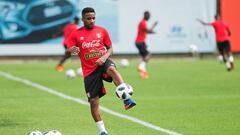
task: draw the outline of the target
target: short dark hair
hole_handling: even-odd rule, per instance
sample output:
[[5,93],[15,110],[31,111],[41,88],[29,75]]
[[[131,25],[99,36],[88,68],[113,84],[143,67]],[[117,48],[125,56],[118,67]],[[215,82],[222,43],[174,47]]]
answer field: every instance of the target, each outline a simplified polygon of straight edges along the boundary
[[144,14],[144,18],[145,20],[149,20],[150,16],[150,12],[149,11],[145,11]]
[[94,9],[90,7],[87,7],[83,9],[82,12],[82,18],[86,13],[93,12],[95,13],[95,10]]
[[151,13],[149,11],[145,11],[144,14],[144,16],[149,15]]

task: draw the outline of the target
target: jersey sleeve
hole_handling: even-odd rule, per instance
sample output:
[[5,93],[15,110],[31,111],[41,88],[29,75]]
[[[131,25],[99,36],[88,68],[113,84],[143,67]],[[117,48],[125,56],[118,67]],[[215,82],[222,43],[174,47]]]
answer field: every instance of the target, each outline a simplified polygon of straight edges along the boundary
[[209,24],[214,27],[216,25],[216,21],[214,21]]
[[77,38],[76,33],[75,31],[73,32],[72,32],[68,38],[66,40],[66,44],[67,48],[70,48],[77,45],[77,40],[76,36]]
[[107,30],[104,29],[103,33],[104,35],[103,42],[105,46],[111,46],[112,44],[109,34],[107,31]]

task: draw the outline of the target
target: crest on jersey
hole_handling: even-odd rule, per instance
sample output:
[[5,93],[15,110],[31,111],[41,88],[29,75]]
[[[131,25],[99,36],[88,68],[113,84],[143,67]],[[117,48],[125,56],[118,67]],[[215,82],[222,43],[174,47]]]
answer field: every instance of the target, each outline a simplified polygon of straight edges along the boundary
[[100,35],[102,34],[98,33],[96,34],[97,38],[100,38],[102,36]]
[[81,35],[80,40],[84,40],[84,36],[83,38]]

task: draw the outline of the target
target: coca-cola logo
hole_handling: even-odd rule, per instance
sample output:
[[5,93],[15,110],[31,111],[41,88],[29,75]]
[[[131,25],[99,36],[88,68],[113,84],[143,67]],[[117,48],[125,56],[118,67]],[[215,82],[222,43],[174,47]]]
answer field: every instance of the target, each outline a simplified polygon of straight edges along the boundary
[[85,49],[89,48],[98,47],[100,44],[100,40],[93,40],[90,42],[83,42],[82,44],[82,48]]

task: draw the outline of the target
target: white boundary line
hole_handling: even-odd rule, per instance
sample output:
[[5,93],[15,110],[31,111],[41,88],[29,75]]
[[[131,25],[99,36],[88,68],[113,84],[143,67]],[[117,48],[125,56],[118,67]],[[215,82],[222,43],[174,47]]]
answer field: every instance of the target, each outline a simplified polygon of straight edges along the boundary
[[[7,78],[7,79],[15,81],[20,82],[26,85],[31,86],[38,89],[49,93],[62,98],[73,101],[80,104],[89,106],[89,103],[79,98],[72,97],[64,94],[60,92],[57,92],[57,90],[52,89],[39,84],[33,82],[29,80],[23,79],[12,75],[5,72],[1,72],[0,70],[0,76]],[[152,124],[141,120],[133,117],[129,116],[116,112],[113,111],[107,108],[101,106],[100,109],[105,112],[118,117],[129,120],[133,122],[144,126],[158,131],[161,132],[165,133],[169,135],[181,135],[181,133],[178,133],[174,131],[172,131],[168,129],[162,128],[158,126]]]

